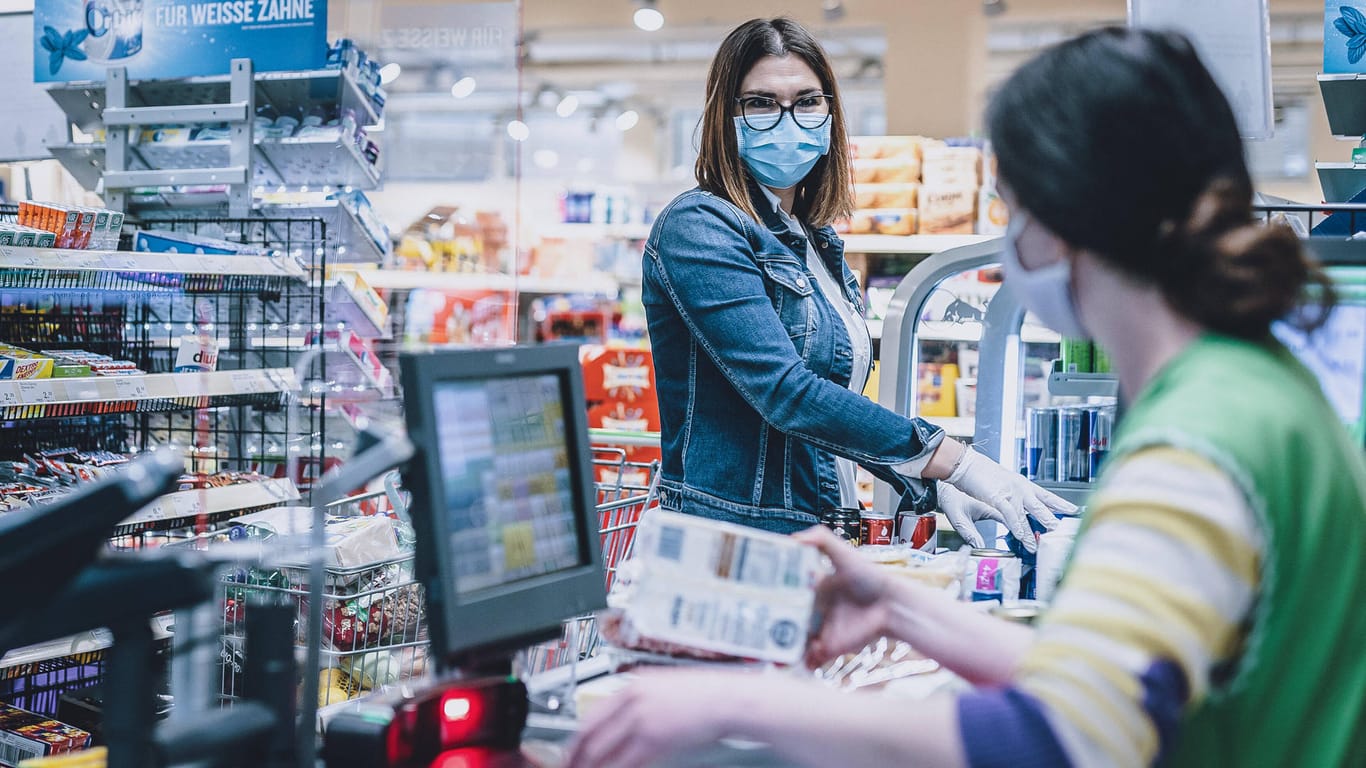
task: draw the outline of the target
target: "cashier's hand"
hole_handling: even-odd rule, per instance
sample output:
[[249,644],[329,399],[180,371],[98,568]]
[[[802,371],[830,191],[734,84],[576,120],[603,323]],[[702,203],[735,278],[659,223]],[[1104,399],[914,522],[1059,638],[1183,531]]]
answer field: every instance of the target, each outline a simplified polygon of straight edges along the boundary
[[794,538],[817,547],[831,560],[835,570],[817,586],[816,610],[820,618],[820,627],[808,644],[806,658],[808,666],[816,668],[841,655],[857,651],[884,634],[888,616],[886,573],[859,554],[845,541],[822,525],[794,534]]
[[[986,457],[969,449],[955,471],[939,487],[942,510],[959,533],[974,546],[984,546],[970,521],[990,518],[1002,522],[1030,552],[1037,550],[1037,542],[1026,517],[1032,517],[1050,531],[1058,522],[1054,511],[1072,515],[1076,510],[1075,505],[1036,485],[1018,473],[1012,472]],[[972,498],[966,500],[946,489],[945,484]]]
[[604,701],[588,715],[571,749],[565,768],[642,768],[673,753],[713,744],[727,736],[734,714],[730,708],[737,687],[745,686],[751,694],[749,677],[758,680],[762,677],[739,673],[709,672],[690,670],[649,671],[620,693]]

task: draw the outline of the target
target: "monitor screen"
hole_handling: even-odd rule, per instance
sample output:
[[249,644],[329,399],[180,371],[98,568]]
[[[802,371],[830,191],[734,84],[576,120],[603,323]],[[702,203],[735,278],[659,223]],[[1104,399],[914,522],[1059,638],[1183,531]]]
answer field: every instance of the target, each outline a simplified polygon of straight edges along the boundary
[[554,374],[469,381],[442,381],[433,388],[440,469],[445,491],[449,551],[457,591],[467,593],[585,564],[579,539],[560,380]]
[[425,589],[432,653],[444,667],[468,667],[510,658],[521,647],[559,635],[563,620],[605,607],[605,582],[586,421],[586,405],[577,345],[546,345],[485,350],[447,350],[405,353],[400,357],[405,419],[417,455],[404,471],[404,483],[412,495],[411,518],[416,538],[416,567]]
[[1307,334],[1286,323],[1273,324],[1273,333],[1318,379],[1325,395],[1345,424],[1354,426],[1362,421],[1364,396],[1366,396],[1366,304],[1343,303],[1335,307],[1324,326],[1313,333]]

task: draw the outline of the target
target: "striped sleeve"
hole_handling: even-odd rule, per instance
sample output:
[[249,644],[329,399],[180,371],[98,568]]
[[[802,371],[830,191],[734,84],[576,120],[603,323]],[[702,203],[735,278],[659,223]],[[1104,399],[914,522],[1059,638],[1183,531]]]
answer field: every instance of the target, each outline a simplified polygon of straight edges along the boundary
[[1090,527],[1079,540],[1068,572],[1008,690],[975,692],[960,703],[960,722],[970,762],[975,765],[995,764],[1008,746],[1000,741],[1001,720],[1047,722],[1048,729],[1026,729],[1034,743],[1013,745],[1022,750],[1060,749],[1071,765],[1152,765],[1170,744],[1183,713],[1208,694],[1213,670],[1237,657],[1256,592],[1265,543],[1263,531],[1247,499],[1227,473],[1194,453],[1163,446],[1139,452],[1111,469],[1104,489],[1092,500]]

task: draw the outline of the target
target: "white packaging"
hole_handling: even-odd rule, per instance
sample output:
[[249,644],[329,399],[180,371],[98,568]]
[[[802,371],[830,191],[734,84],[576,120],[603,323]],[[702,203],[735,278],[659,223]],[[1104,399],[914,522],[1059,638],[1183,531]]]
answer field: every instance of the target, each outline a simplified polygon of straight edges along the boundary
[[1037,600],[1045,602],[1051,601],[1071,552],[1081,523],[1080,517],[1060,517],[1058,527],[1039,535],[1036,559],[1036,578],[1035,595]]
[[182,337],[180,346],[177,352],[175,365],[173,369],[175,373],[200,372],[215,372],[218,356],[218,346],[217,341],[214,337],[206,335],[189,334]]
[[654,644],[670,644],[717,654],[789,664],[801,662],[812,623],[816,583],[827,568],[818,550],[786,536],[697,517],[655,510],[644,516],[640,526],[628,578],[620,579],[611,602],[624,613],[628,636]]

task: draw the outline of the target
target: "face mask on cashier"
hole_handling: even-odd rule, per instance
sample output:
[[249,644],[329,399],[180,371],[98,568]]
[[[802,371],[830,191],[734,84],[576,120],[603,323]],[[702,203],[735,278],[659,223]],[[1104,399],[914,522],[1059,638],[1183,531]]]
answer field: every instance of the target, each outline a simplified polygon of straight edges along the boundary
[[800,126],[786,113],[773,129],[762,131],[753,130],[740,115],[734,118],[740,155],[751,172],[759,182],[773,189],[788,189],[798,184],[830,149],[830,126],[831,120],[827,119],[821,127],[808,129]]
[[1002,257],[1005,280],[1012,285],[1016,295],[1026,310],[1036,316],[1043,324],[1067,338],[1085,339],[1090,338],[1079,317],[1071,290],[1071,261],[1065,257],[1047,266],[1030,270],[1021,265],[1017,248],[1018,237],[1030,220],[1028,214],[1020,209],[1012,213],[1004,238],[1004,245]]

